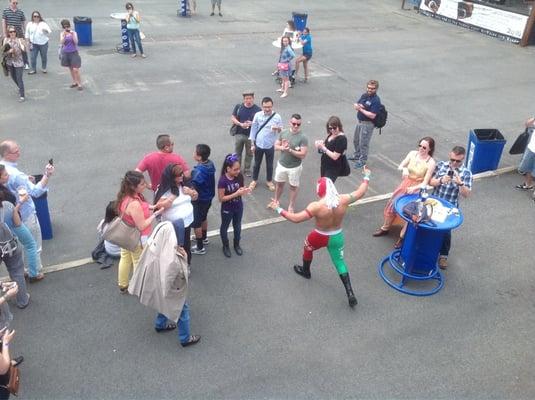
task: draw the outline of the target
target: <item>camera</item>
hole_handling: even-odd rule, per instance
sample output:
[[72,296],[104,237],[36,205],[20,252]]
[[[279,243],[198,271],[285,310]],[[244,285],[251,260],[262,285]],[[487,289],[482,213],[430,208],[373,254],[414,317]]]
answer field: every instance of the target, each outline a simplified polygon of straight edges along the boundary
[[451,170],[448,170],[447,174],[451,179],[454,175],[454,171],[450,169]]

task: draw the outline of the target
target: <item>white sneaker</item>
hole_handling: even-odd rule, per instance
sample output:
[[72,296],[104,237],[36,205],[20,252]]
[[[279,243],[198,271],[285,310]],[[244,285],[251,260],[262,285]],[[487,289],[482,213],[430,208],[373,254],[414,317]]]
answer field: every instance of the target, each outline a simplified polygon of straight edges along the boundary
[[202,255],[206,254],[206,248],[198,249],[196,245],[191,248],[191,253],[194,254],[198,255]]
[[209,244],[210,242],[211,241],[207,238],[206,238],[204,239],[203,240],[203,244]]
[[28,64],[25,64],[24,67],[25,70],[29,70],[30,68]]

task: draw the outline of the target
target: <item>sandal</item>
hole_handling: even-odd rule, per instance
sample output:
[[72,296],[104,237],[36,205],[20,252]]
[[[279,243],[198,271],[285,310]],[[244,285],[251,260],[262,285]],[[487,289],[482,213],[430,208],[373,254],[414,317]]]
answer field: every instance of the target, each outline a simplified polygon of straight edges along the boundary
[[177,324],[171,321],[167,321],[165,326],[163,328],[155,327],[156,332],[160,332],[173,330],[177,328]]
[[400,249],[402,247],[403,243],[403,238],[400,237],[395,243],[394,245],[394,249]]
[[72,83],[70,86],[70,88],[74,88],[78,86],[78,84],[76,83]]
[[182,347],[187,347],[195,344],[199,342],[201,338],[201,336],[199,335],[190,335],[190,336],[187,342],[185,343],[181,343]]
[[251,191],[255,189],[257,185],[257,182],[256,181],[252,181],[249,185],[249,188]]
[[271,182],[267,182],[266,185],[269,191],[273,192],[274,190],[275,192],[275,185]]
[[535,187],[526,185],[526,183],[521,183],[523,184],[516,185],[515,188],[522,190],[531,190]]

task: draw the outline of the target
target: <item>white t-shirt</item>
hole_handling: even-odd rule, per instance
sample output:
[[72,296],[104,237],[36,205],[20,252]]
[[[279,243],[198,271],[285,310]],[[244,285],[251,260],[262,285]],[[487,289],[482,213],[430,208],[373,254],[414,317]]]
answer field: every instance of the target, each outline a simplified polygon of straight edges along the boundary
[[52,32],[49,26],[46,22],[42,21],[38,23],[32,22],[28,23],[26,27],[25,38],[29,40],[32,44],[43,45],[45,44],[50,40],[48,35]]
[[532,131],[531,137],[527,147],[531,152],[535,153],[535,128],[532,127],[531,129]]
[[[179,196],[175,198],[170,208],[166,210],[162,213],[162,219],[169,221],[174,221],[179,219],[183,219],[184,223],[184,227],[188,227],[193,221],[193,206],[191,202],[191,196],[184,194],[181,187],[179,187]],[[168,191],[161,197],[168,197],[172,196],[172,192]]]

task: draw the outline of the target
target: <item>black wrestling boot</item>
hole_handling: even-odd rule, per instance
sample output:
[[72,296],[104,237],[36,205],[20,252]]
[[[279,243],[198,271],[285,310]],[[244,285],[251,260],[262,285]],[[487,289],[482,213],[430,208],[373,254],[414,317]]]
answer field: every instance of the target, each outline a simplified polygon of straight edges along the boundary
[[344,285],[348,299],[348,302],[350,307],[355,307],[353,306],[357,305],[357,300],[353,292],[351,284],[349,274],[345,273],[340,275],[340,279],[341,279]]
[[224,255],[229,258],[232,256],[230,249],[228,239],[227,241],[223,241],[223,249],[222,247],[223,253]]
[[240,244],[239,240],[234,240],[234,249],[237,255],[241,256],[242,254],[243,256],[243,251],[241,247],[240,248]]
[[294,271],[298,274],[307,279],[310,279],[311,277],[310,269],[311,261],[309,261],[303,260],[303,266],[299,265],[294,265]]

